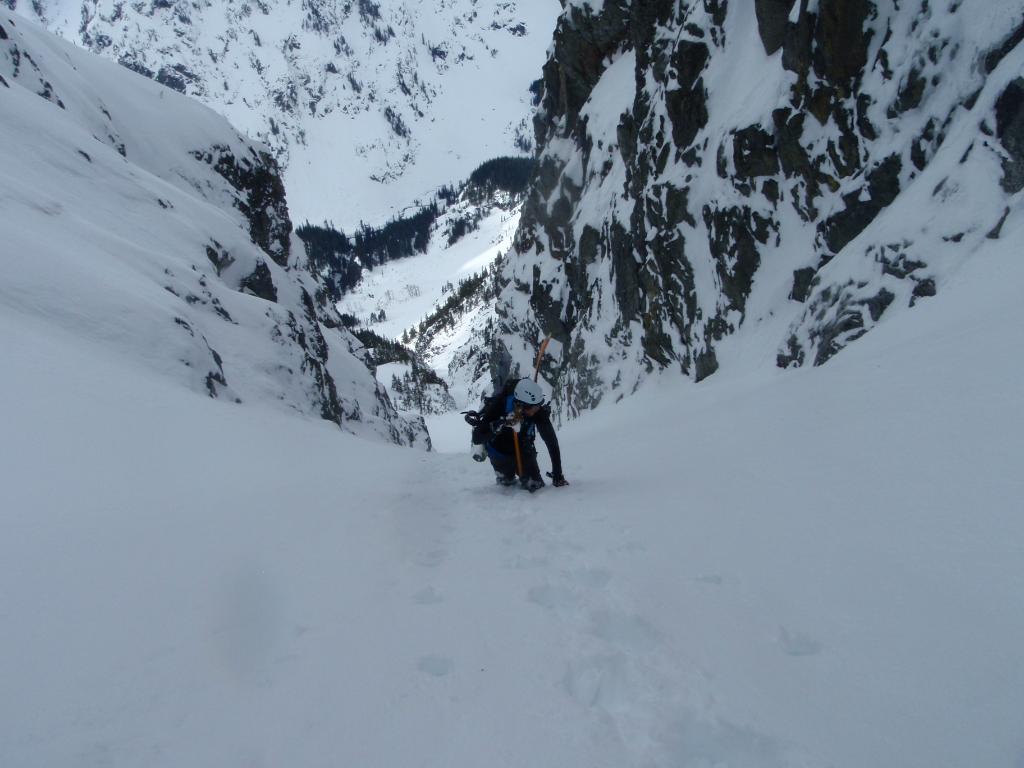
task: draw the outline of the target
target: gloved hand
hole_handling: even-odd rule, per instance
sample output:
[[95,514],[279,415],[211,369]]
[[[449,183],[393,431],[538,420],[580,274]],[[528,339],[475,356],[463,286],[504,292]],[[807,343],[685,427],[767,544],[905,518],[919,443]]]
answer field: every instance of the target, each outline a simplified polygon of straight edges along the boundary
[[562,474],[556,475],[551,472],[546,473],[552,480],[552,484],[556,487],[562,487],[570,485]]
[[519,433],[522,424],[521,419],[514,413],[509,413],[505,419],[505,426],[509,427],[515,432]]

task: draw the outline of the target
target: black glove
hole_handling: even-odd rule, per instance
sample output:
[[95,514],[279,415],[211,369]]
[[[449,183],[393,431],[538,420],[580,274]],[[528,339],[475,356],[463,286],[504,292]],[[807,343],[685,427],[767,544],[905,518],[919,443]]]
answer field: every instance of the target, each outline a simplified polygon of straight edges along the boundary
[[468,411],[461,412],[467,424],[475,428],[481,423],[481,416],[478,412],[470,410]]
[[562,474],[555,475],[551,472],[546,473],[552,480],[553,486],[558,487],[562,487],[570,485]]

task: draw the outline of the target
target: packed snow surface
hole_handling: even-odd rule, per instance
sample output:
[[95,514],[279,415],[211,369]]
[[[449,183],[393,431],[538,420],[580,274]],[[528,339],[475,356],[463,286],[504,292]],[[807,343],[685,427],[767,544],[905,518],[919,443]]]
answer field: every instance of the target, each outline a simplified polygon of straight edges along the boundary
[[1015,766],[1024,758],[1024,557],[1021,491],[1022,260],[1003,243],[1020,241],[1021,222],[1010,220],[1005,235],[965,265],[936,297],[880,327],[822,368],[785,372],[758,366],[693,385],[668,376],[651,379],[634,398],[605,406],[559,430],[569,487],[536,493],[494,487],[489,469],[469,460],[464,431],[450,436],[457,453],[426,453],[344,435],[334,425],[253,404],[244,408],[205,397],[70,327],[43,324],[19,305],[0,304],[0,400],[4,437],[0,444],[0,764],[7,766],[623,766]]

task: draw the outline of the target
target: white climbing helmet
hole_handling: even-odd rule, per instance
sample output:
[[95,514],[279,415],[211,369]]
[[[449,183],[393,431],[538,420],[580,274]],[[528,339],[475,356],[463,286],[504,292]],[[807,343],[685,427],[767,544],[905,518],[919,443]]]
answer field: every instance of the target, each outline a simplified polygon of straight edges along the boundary
[[528,378],[524,378],[517,383],[514,392],[514,399],[528,406],[539,405],[544,401],[543,391],[538,383]]

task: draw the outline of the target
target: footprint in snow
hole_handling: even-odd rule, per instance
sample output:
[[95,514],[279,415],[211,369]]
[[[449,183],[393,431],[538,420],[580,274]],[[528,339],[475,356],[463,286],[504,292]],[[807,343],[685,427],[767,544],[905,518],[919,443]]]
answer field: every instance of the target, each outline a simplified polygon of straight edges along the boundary
[[623,653],[617,652],[609,654],[591,656],[571,661],[568,666],[562,683],[566,691],[574,700],[585,706],[615,709],[622,702],[628,700],[627,660]]
[[538,555],[526,556],[517,554],[515,556],[507,558],[503,561],[503,567],[511,569],[522,570],[545,567],[549,565],[550,561],[547,557]]
[[719,574],[706,574],[695,577],[694,580],[698,583],[710,585],[721,586],[724,581],[723,577]]
[[416,593],[413,598],[416,603],[423,605],[428,605],[443,602],[443,596],[432,586],[428,585]]
[[570,609],[578,603],[577,598],[569,588],[557,585],[545,584],[532,587],[528,591],[527,596],[529,601],[546,608],[558,611]]
[[443,677],[448,675],[451,671],[453,666],[453,662],[451,658],[437,655],[422,656],[418,661],[417,667],[420,671],[434,677]]
[[592,634],[616,646],[640,650],[650,650],[656,646],[659,638],[659,634],[655,627],[642,617],[608,610],[602,610],[591,613],[591,630]]
[[436,567],[443,563],[447,557],[447,551],[439,548],[420,553],[416,558],[416,563],[423,567],[431,568]]
[[799,657],[816,655],[821,652],[823,646],[820,642],[805,634],[798,632],[790,632],[785,626],[780,626],[779,636],[778,640],[781,647],[787,655]]
[[606,586],[612,578],[612,573],[606,569],[598,568],[588,568],[576,571],[573,575],[575,580],[582,586],[593,589],[600,589]]

